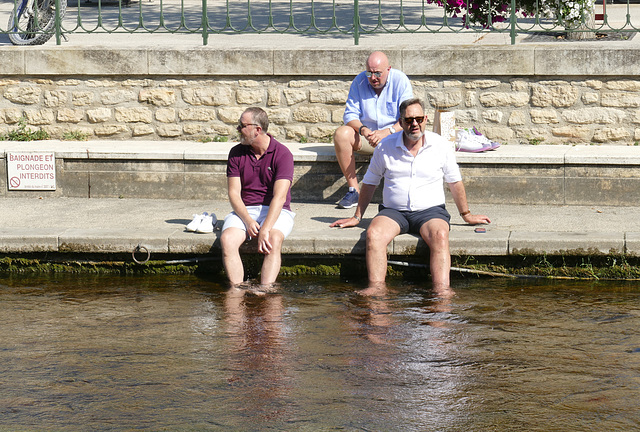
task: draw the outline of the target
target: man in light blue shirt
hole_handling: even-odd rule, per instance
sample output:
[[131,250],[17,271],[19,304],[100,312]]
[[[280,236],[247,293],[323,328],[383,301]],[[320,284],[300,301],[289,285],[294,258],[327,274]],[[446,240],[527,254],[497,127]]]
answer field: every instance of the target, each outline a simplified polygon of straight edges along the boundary
[[336,155],[343,174],[346,178],[349,191],[338,203],[339,208],[351,208],[357,205],[359,194],[359,187],[356,175],[355,160],[354,153],[372,154],[374,149],[383,138],[401,129],[398,121],[400,104],[405,100],[413,97],[411,84],[407,76],[400,71],[390,67],[387,56],[381,52],[374,52],[367,58],[365,71],[361,72],[352,82],[350,89],[343,119],[344,125],[339,127],[334,134],[334,143]]

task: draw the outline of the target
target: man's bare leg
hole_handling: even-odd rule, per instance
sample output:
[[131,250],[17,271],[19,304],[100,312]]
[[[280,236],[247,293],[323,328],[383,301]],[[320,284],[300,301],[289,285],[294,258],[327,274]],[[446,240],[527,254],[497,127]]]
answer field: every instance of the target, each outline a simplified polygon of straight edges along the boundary
[[356,174],[356,170],[354,152],[360,149],[360,136],[352,127],[342,125],[338,128],[334,134],[334,144],[336,156],[340,167],[347,182],[348,187],[352,187],[359,192],[359,188]]
[[244,281],[244,270],[239,251],[239,249],[246,239],[246,232],[240,228],[231,227],[224,230],[221,235],[221,241],[223,261],[224,267],[229,280],[232,285],[238,285]]
[[374,285],[384,283],[386,277],[387,267],[387,248],[389,244],[400,232],[400,227],[395,221],[385,216],[376,216],[367,229],[366,238],[366,260],[369,283]]
[[261,270],[261,284],[264,285],[273,284],[276,280],[280,270],[281,264],[281,250],[284,239],[284,236],[282,232],[276,229],[272,229],[269,234],[269,240],[272,246],[272,249],[270,253],[264,256],[263,264]]
[[433,289],[437,291],[445,291],[450,289],[450,273],[451,261],[449,247],[449,224],[445,221],[441,219],[433,219],[422,225],[420,232],[421,236],[430,248],[430,268],[432,279]]

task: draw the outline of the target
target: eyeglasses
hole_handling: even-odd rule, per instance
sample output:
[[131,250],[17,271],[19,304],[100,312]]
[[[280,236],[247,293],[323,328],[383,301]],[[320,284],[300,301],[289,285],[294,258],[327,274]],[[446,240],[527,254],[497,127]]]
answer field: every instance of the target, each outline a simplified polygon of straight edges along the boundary
[[426,116],[420,116],[418,117],[404,117],[403,120],[407,125],[411,125],[415,121],[419,124],[420,124],[424,121],[425,117]]
[[244,128],[248,126],[255,125],[253,126],[258,126],[258,124],[245,124],[239,123],[237,127],[237,130],[240,131]]
[[383,72],[379,71],[377,72],[365,71],[366,76],[369,78],[370,78],[373,76],[377,77],[375,78],[380,78]]

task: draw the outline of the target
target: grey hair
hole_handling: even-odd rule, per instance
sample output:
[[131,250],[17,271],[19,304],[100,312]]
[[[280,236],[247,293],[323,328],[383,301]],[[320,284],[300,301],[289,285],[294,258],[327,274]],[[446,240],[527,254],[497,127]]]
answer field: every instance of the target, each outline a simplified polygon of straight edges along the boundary
[[245,110],[243,114],[248,112],[252,117],[253,121],[260,126],[265,133],[268,131],[269,123],[268,115],[262,108],[256,107],[250,107]]
[[399,108],[399,110],[400,118],[404,118],[407,108],[412,105],[417,104],[421,107],[424,112],[424,105],[422,101],[418,98],[409,98],[411,99],[404,100],[401,104]]

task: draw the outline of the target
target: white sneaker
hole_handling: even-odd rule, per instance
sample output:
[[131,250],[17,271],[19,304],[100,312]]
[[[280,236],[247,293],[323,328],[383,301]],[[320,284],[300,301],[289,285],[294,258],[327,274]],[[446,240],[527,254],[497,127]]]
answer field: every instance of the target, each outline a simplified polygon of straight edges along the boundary
[[485,136],[477,130],[474,125],[472,129],[476,139],[485,146],[490,147],[488,150],[494,150],[500,147],[501,145],[500,143],[491,141]]
[[197,228],[195,232],[198,233],[211,233],[214,231],[214,227],[217,222],[217,217],[213,213],[207,214],[205,211],[201,222]]
[[456,131],[456,141],[455,146],[457,151],[468,152],[473,152],[473,153],[486,151],[491,149],[491,142],[487,140],[484,136],[479,136],[472,132],[464,129],[459,129],[461,130]]
[[193,216],[193,220],[186,226],[186,230],[190,232],[195,232],[201,223],[203,219],[207,214],[206,212],[202,214],[194,214]]

